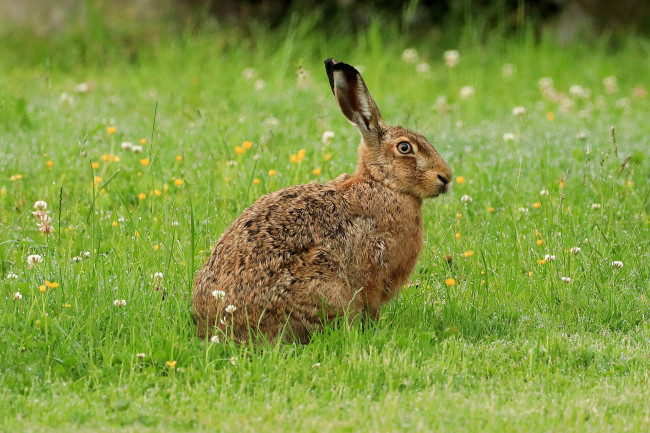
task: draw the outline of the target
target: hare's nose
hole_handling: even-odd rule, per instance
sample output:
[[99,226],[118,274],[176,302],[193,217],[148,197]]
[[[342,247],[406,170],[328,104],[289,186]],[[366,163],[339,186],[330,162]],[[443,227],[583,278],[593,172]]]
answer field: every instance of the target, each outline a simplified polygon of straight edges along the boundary
[[447,185],[450,181],[452,179],[443,176],[442,174],[438,174],[437,176],[440,181],[445,185]]

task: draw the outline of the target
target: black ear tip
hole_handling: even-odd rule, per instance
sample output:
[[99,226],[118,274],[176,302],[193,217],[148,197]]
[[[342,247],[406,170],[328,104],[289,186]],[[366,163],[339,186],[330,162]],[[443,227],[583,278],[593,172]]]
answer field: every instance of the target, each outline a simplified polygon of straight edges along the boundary
[[324,62],[329,81],[333,94],[335,94],[334,89],[334,81],[333,74],[334,66],[338,63],[331,58],[327,58]]

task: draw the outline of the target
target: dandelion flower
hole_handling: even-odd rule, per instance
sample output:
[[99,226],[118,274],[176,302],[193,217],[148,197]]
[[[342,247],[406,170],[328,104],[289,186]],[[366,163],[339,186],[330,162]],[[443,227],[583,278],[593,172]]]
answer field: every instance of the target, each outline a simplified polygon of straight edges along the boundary
[[144,193],[139,193],[138,197],[140,201],[141,200],[145,200],[146,198],[146,194]]
[[95,170],[99,169],[100,165],[99,162],[92,162],[91,164],[91,168]]
[[166,365],[172,369],[174,369],[176,367],[177,361],[175,360],[171,361],[166,361]]
[[46,286],[51,289],[55,289],[55,288],[59,287],[59,283],[55,282],[52,283],[52,282],[46,280],[45,283]]
[[224,291],[220,290],[213,290],[211,293],[214,298],[219,301],[221,301],[225,300],[226,294]]
[[275,176],[277,172],[274,170],[272,169],[268,171],[269,176],[273,177],[274,176]]
[[449,278],[445,280],[445,284],[450,287],[451,287],[456,285],[456,280],[452,278]]
[[114,126],[110,126],[107,128],[107,132],[110,134],[115,134],[116,132],[116,127]]
[[33,255],[29,255],[27,258],[28,268],[33,268],[38,267],[39,264],[43,262],[43,258],[41,255],[35,254]]
[[13,296],[13,299],[16,300],[22,300],[23,298],[22,294],[19,292],[15,292]]
[[243,147],[237,146],[234,149],[236,154],[240,155],[244,153],[245,151],[245,149]]
[[458,232],[455,233],[455,238],[458,239],[460,239],[461,238],[461,234]]
[[465,251],[463,254],[464,257],[472,257],[474,255],[474,251],[472,250],[468,250],[470,251]]
[[306,150],[304,149],[300,149],[297,154],[298,160],[298,161],[302,161],[304,158],[306,154]]
[[537,260],[537,263],[541,265],[543,265],[547,262],[546,259],[540,259],[542,260]]
[[312,170],[312,174],[317,176],[321,174],[321,168],[319,167]]
[[144,166],[148,166],[150,163],[150,159],[148,158],[142,158],[144,159],[140,159],[140,164]]
[[50,168],[53,167],[54,164],[52,160],[48,160],[46,163],[46,167]]
[[487,209],[488,212],[490,213],[494,212],[495,208],[491,206],[488,206]]
[[141,144],[144,145],[147,143],[147,139],[145,138],[141,138],[140,141]]
[[177,179],[174,179],[174,183],[175,185],[180,187],[181,186],[184,184],[184,180],[179,178],[175,178]]
[[231,304],[225,308],[225,311],[231,314],[233,314],[237,309],[237,307]]
[[541,206],[542,205],[538,202],[535,202],[533,205],[533,206],[535,209],[539,209]]
[[242,147],[246,150],[248,150],[252,147],[253,143],[250,141],[245,141],[242,143]]
[[254,178],[253,181],[254,184],[257,185],[260,183],[260,179],[258,178]]
[[100,176],[94,176],[93,180],[95,184],[97,184],[101,183],[102,179],[102,177]]
[[465,178],[462,176],[458,176],[456,179],[456,183],[461,184],[463,184],[465,182]]
[[612,261],[611,266],[615,267],[616,268],[623,268],[624,265],[622,261]]
[[462,213],[458,212],[456,215],[457,220],[458,219],[462,219]]
[[542,239],[538,239],[536,242],[536,243],[538,246],[543,244],[543,240]]

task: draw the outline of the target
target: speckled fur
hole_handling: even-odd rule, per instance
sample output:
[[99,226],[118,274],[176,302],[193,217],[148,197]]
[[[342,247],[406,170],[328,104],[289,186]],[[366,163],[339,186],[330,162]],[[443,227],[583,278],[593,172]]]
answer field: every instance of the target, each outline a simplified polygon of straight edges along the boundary
[[[346,314],[351,318],[364,314],[378,318],[381,306],[397,294],[413,269],[422,245],[422,199],[446,192],[452,173],[424,136],[400,127],[390,127],[383,124],[380,113],[357,71],[347,65],[327,60],[331,86],[345,116],[360,129],[363,138],[359,148],[359,166],[354,174],[341,176],[327,183],[291,186],[264,196],[243,212],[223,234],[203,268],[197,274],[192,298],[194,315],[201,339],[211,335],[219,328],[239,342],[260,337],[272,340],[282,334],[285,339],[308,343],[311,333],[336,317]],[[414,153],[401,155],[395,148],[403,141],[411,142]],[[212,294],[215,289],[225,292],[225,300],[219,301]],[[362,114],[349,108],[359,104],[358,98],[364,105]],[[226,305],[233,305],[238,309],[232,314],[225,311]]]

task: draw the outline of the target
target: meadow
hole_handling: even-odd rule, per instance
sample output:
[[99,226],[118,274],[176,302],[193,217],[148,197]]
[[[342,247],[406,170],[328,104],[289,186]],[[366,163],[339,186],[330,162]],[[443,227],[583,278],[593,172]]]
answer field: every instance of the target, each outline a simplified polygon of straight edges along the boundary
[[[480,40],[470,33],[409,38],[393,27],[377,24],[353,37],[314,32],[313,23],[296,21],[274,32],[261,29],[248,38],[235,31],[206,31],[161,42],[136,54],[88,45],[74,38],[48,42],[4,34],[0,47],[0,295],[0,431],[445,431],[522,432],[647,431],[650,426],[650,121],[650,41],[641,37],[603,38],[561,46],[550,37],[522,31],[514,36]],[[408,287],[369,325],[337,323],[314,335],[310,344],[251,347],[198,340],[189,309],[193,278],[224,229],[262,194],[293,184],[325,181],[355,169],[359,132],[343,118],[329,88],[322,61],[329,56],[359,67],[388,124],[399,124],[425,134],[454,171],[454,184],[449,194],[424,203],[425,245]]]

